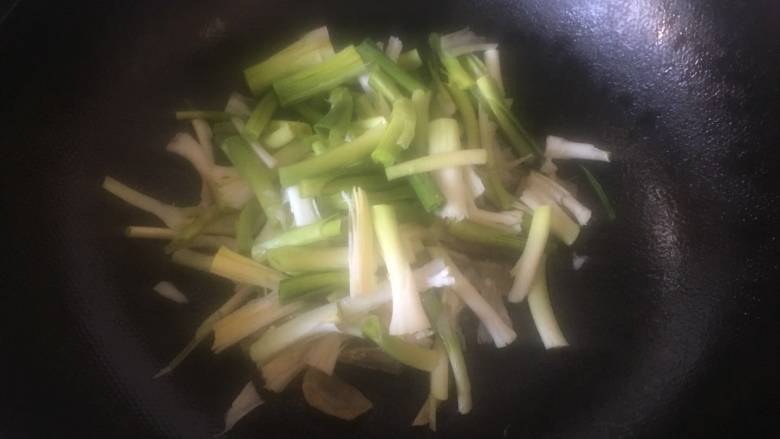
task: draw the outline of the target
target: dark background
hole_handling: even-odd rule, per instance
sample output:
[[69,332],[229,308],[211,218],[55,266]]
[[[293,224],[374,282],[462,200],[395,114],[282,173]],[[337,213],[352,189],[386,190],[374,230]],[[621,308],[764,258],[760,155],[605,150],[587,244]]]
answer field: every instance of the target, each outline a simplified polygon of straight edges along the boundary
[[[501,42],[510,89],[521,98],[520,114],[535,134],[554,133],[599,143],[615,152],[615,164],[595,167],[616,202],[619,218],[614,224],[598,223],[584,235],[578,249],[593,256],[581,272],[573,272],[565,255],[554,261],[556,310],[573,349],[544,353],[522,307],[517,309],[519,342],[503,352],[477,347],[468,351],[476,408],[468,417],[441,414],[441,435],[467,437],[729,437],[772,435],[778,408],[777,350],[778,192],[780,113],[780,4],[774,1],[562,1],[394,2],[390,3],[243,1],[219,2],[88,1],[67,3],[24,0],[0,8],[0,90],[4,250],[0,304],[0,433],[5,437],[208,437],[219,431],[223,411],[251,373],[251,366],[235,350],[215,358],[201,348],[172,377],[153,382],[150,378],[187,340],[198,321],[224,298],[227,285],[167,264],[158,245],[122,240],[120,227],[148,219],[97,190],[106,173],[168,201],[195,200],[196,177],[184,164],[161,151],[177,128],[171,112],[188,104],[216,108],[232,90],[242,87],[239,70],[314,24],[328,23],[337,42],[368,33],[380,38],[393,31],[409,41],[430,29],[450,31],[466,25]],[[234,437],[427,436],[427,431],[406,429],[424,396],[424,378],[410,372],[395,380],[340,366],[339,372],[363,389],[376,405],[373,412],[352,425],[325,418],[304,406],[297,391],[271,399],[236,429]],[[160,279],[172,280],[190,295],[193,304],[182,308],[155,297],[149,288]]]

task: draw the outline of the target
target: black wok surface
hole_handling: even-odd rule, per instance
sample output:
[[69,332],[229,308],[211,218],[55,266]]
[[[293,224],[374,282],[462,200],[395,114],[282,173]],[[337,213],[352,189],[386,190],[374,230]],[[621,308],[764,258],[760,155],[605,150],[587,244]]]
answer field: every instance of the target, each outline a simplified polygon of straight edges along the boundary
[[[618,221],[591,226],[575,247],[592,257],[582,270],[573,272],[566,254],[553,260],[553,302],[572,349],[544,352],[523,306],[517,307],[519,341],[502,351],[470,345],[468,356],[476,406],[469,416],[457,416],[448,404],[439,416],[441,437],[689,437],[766,436],[777,412],[777,240],[780,109],[780,4],[773,1],[489,1],[299,2],[265,1],[198,2],[109,1],[49,2],[29,0],[0,8],[0,105],[2,109],[4,260],[1,297],[0,434],[4,437],[210,437],[220,430],[224,411],[253,370],[237,350],[213,357],[204,345],[169,378],[154,381],[150,378],[188,339],[199,321],[227,296],[227,284],[167,263],[158,244],[123,239],[123,225],[149,223],[149,219],[98,190],[106,173],[168,201],[191,202],[197,198],[197,176],[183,163],[162,150],[179,127],[172,111],[190,103],[203,107],[220,106],[229,92],[243,87],[240,69],[268,54],[300,31],[327,23],[337,43],[363,36],[397,34],[409,40],[433,30],[450,31],[467,25],[501,43],[509,86],[523,100],[518,112],[536,135],[552,133],[601,144],[614,152],[613,166],[593,166],[617,204]],[[273,398],[241,423],[230,437],[382,437],[431,436],[427,430],[407,428],[425,395],[425,377],[410,371],[396,379],[342,366],[337,371],[374,401],[375,409],[352,424],[334,420],[308,409],[297,390]],[[193,301],[184,308],[161,299],[149,290],[160,279],[174,280]]]

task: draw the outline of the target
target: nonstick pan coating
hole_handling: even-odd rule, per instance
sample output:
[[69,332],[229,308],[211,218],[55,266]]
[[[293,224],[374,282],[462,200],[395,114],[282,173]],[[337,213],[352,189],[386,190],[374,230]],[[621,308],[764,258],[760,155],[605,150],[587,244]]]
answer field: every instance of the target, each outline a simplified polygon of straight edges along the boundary
[[[209,437],[218,432],[229,401],[252,374],[252,365],[236,350],[213,357],[204,345],[170,377],[154,381],[150,377],[187,341],[198,322],[226,297],[228,284],[170,265],[158,244],[124,239],[122,226],[149,220],[98,189],[105,173],[170,201],[189,202],[196,200],[197,175],[163,149],[168,140],[181,126],[172,119],[173,110],[189,104],[205,107],[219,106],[230,91],[243,88],[240,70],[301,32],[318,24],[329,24],[337,43],[393,33],[412,41],[432,30],[451,31],[467,25],[501,43],[509,86],[521,98],[520,115],[536,135],[551,133],[598,143],[615,152],[613,165],[594,167],[617,205],[618,221],[591,226],[575,249],[591,258],[581,271],[572,271],[567,254],[553,260],[553,302],[572,349],[544,352],[522,305],[517,310],[519,340],[504,351],[470,345],[467,358],[473,382],[475,407],[469,416],[455,416],[450,405],[441,412],[441,437],[675,437],[761,435],[777,405],[776,296],[778,133],[780,114],[780,9],[777,2],[619,1],[492,1],[294,2],[241,0],[229,2],[23,2],[9,6],[0,27],[4,215],[6,239],[2,297],[3,352],[0,430],[4,437]],[[296,389],[274,398],[243,421],[230,437],[383,437],[430,436],[426,430],[407,427],[425,395],[425,377],[410,371],[396,379],[341,366],[338,373],[362,388],[376,408],[352,424],[330,419],[307,407]],[[174,280],[194,301],[186,308],[161,300],[149,288],[161,279]]]

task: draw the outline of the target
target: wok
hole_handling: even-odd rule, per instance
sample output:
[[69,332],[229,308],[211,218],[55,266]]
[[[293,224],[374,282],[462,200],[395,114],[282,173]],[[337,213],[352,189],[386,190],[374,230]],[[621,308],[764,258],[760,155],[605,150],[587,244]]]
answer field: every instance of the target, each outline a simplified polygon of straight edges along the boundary
[[[156,243],[128,241],[121,234],[123,225],[150,221],[98,189],[104,175],[109,174],[169,201],[192,202],[197,198],[197,175],[162,148],[179,127],[172,111],[190,104],[217,108],[229,92],[243,87],[240,71],[301,32],[322,24],[329,25],[337,43],[394,33],[411,42],[432,30],[454,30],[467,25],[501,43],[509,86],[521,98],[518,112],[536,136],[552,133],[597,143],[615,152],[613,165],[594,167],[617,206],[618,220],[591,226],[575,249],[591,257],[583,269],[575,272],[565,254],[553,260],[553,302],[572,348],[544,352],[522,306],[517,307],[519,340],[504,351],[469,345],[468,358],[476,408],[467,416],[456,416],[451,405],[442,410],[438,435],[445,437],[636,437],[765,436],[778,403],[776,300],[780,82],[780,4],[770,1],[431,1],[358,2],[270,1],[193,2],[113,1],[50,2],[17,0],[3,8],[0,42],[3,151],[4,251],[0,433],[5,437],[210,437],[220,430],[225,408],[254,370],[237,349],[214,357],[203,345],[172,376],[155,381],[150,378],[187,341],[196,326],[228,293],[225,284],[168,263]],[[376,408],[351,424],[328,418],[307,407],[297,390],[272,398],[231,432],[231,437],[423,437],[431,433],[408,427],[425,394],[425,378],[409,370],[397,379],[340,366],[339,373],[366,393]],[[161,279],[173,280],[192,297],[187,308],[161,300],[149,288]]]

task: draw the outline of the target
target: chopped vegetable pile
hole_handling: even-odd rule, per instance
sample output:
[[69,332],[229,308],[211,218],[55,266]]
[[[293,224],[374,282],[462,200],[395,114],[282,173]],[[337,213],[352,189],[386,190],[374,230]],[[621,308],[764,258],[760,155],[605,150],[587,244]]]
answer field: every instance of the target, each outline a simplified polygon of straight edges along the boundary
[[[278,393],[303,372],[303,396],[314,408],[343,419],[352,419],[371,409],[373,404],[356,388],[333,374],[339,362],[396,374],[404,365],[430,375],[430,392],[413,424],[436,427],[437,406],[448,398],[452,375],[459,413],[468,413],[473,405],[460,316],[471,312],[479,322],[476,339],[505,349],[517,338],[507,309],[526,300],[545,348],[568,346],[550,305],[546,264],[551,249],[571,246],[592,216],[592,211],[577,199],[574,182],[561,178],[554,160],[610,161],[610,154],[592,145],[549,136],[543,148],[512,113],[513,101],[502,78],[498,45],[466,29],[445,35],[431,34],[427,45],[405,51],[401,39],[391,36],[385,45],[369,40],[334,50],[326,26],[310,32],[275,55],[243,71],[252,98],[233,93],[224,110],[192,110],[176,112],[177,119],[191,121],[192,132],[177,133],[166,149],[191,163],[201,180],[199,205],[181,208],[155,200],[107,176],[102,186],[110,193],[160,219],[162,226],[128,226],[128,237],[167,240],[166,250],[174,262],[227,279],[236,285],[232,296],[200,325],[190,343],[157,376],[172,372],[199,343],[211,338],[214,353],[241,345],[262,373],[265,388]],[[250,382],[239,394],[226,416],[226,429],[263,401]],[[594,175],[581,165],[576,168],[604,204],[606,217],[615,215]],[[153,288],[161,295],[183,305],[188,299],[166,280]],[[577,255],[576,267],[586,260]]]

